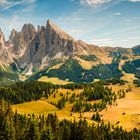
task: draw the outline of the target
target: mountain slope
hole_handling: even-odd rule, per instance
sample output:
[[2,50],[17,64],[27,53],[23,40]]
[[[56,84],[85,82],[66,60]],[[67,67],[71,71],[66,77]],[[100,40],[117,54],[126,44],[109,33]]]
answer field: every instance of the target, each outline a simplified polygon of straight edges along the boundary
[[[26,68],[28,72],[28,70],[32,67],[36,70],[39,70],[45,67],[50,64],[50,61],[54,59],[61,59],[62,62],[66,60],[71,56],[89,55],[92,54],[96,55],[101,60],[99,61],[105,63],[104,60],[108,60],[111,58],[108,58],[107,54],[103,49],[93,45],[89,45],[81,41],[77,41],[70,36],[61,29],[51,21],[49,19],[45,28],[44,26],[38,28],[38,30],[35,35],[33,39],[30,42],[26,50],[24,55],[19,59],[18,59],[17,63],[19,67],[20,68],[25,70]],[[104,56],[104,59],[102,59],[103,57],[101,56]]]
[[[122,75],[122,69],[118,67],[122,59],[124,62],[123,68],[127,61],[132,61],[140,58],[139,49],[139,45],[133,48],[127,49],[129,48],[123,48],[101,47],[95,46],[97,45],[88,44],[80,40],[76,40],[65,32],[55,24],[52,21],[48,20],[46,26],[38,26],[37,31],[32,24],[25,24],[20,32],[13,29],[10,36],[8,41],[6,42],[2,31],[0,29],[0,66],[1,70],[5,71],[10,70],[10,72],[15,72],[19,74],[19,75],[23,74],[32,77],[30,78],[35,80],[41,77],[41,76],[56,77],[63,80],[67,80],[75,82],[90,82],[96,79],[101,79],[120,78]],[[138,71],[135,70],[130,72],[138,75]]]

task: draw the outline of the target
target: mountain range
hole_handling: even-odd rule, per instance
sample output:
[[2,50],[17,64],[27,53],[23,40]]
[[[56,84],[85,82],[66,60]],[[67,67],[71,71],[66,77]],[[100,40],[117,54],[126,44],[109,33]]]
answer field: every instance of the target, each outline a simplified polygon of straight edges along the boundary
[[84,41],[74,39],[55,24],[52,21],[48,20],[46,26],[38,26],[36,30],[32,24],[24,24],[21,31],[18,32],[14,29],[13,29],[7,42],[1,29],[0,30],[0,70],[1,80],[8,80],[10,81],[19,80],[21,75],[25,75],[27,79],[32,79],[36,80],[43,76],[52,77],[56,77],[60,79],[75,82],[90,82],[96,79],[103,79],[120,78],[123,76],[124,72],[129,73],[133,73],[138,79],[140,76],[140,69],[139,71],[140,63],[140,45],[136,46],[132,48],[108,47],[101,47],[83,42]]

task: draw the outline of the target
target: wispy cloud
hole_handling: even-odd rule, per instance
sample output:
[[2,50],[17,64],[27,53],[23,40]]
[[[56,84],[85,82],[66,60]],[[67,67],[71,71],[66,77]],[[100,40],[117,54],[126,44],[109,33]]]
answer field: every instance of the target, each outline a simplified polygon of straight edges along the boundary
[[117,12],[112,14],[119,16],[122,14],[118,12]]
[[[39,25],[46,24],[46,20],[49,18],[55,22],[69,34],[75,38],[80,39],[86,42],[95,44],[103,46],[103,45],[116,46],[133,46],[139,43],[140,38],[136,37],[140,35],[140,28],[139,24],[140,20],[140,14],[139,10],[140,6],[139,4],[140,0],[0,0],[0,26],[3,30],[8,38],[10,32],[14,27],[17,31],[21,30],[24,23],[31,23],[35,25],[35,26]],[[64,6],[59,9],[59,5],[63,4]],[[65,6],[69,5],[69,7]]]
[[[112,2],[116,2],[116,0],[80,0],[81,5],[90,6],[96,6],[94,7],[98,6],[108,3]],[[117,2],[125,1],[134,2],[140,2],[140,0],[117,0]]]
[[140,2],[140,0],[128,0],[131,2]]
[[0,12],[2,12],[11,8],[17,5],[24,4],[29,4],[34,2],[37,0],[21,0],[17,1],[13,0],[0,0]]
[[100,44],[108,45],[108,44],[112,45],[114,42],[115,41],[111,38],[97,38],[90,40],[89,43],[93,44],[102,45]]
[[[119,44],[125,44],[125,45],[126,48],[126,44],[132,44],[132,42],[135,42],[140,39],[140,37],[129,37],[126,39],[122,39],[118,40],[111,38],[97,38],[93,39],[88,42],[90,44],[95,44],[101,46],[114,46],[118,47],[119,46],[120,47],[124,47],[124,46]],[[129,45],[131,46],[127,46],[128,47],[132,47],[136,45]],[[116,46],[117,43],[118,45]]]
[[94,5],[92,6],[99,5],[105,3],[107,3],[113,0],[82,0],[79,2],[83,5]]

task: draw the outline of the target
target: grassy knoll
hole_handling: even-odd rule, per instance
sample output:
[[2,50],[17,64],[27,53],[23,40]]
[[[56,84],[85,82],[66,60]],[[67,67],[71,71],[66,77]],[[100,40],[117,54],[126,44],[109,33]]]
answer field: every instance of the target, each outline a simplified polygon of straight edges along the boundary
[[45,114],[54,113],[59,110],[54,106],[50,104],[44,100],[39,100],[37,101],[27,102],[25,103],[14,105],[12,107],[14,111],[17,110],[17,112],[18,112],[22,114],[33,114],[31,113],[38,114]]

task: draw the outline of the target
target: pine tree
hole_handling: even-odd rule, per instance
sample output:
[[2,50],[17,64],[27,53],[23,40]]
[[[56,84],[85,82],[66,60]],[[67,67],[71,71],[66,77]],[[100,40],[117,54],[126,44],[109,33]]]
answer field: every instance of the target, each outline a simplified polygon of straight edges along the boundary
[[31,140],[39,140],[40,138],[40,136],[38,128],[36,122],[32,120],[33,121],[30,121],[29,125],[30,123],[30,125],[27,131],[26,139]]
[[54,140],[54,137],[52,129],[50,125],[46,126],[48,127],[45,127],[41,134],[41,136],[40,140]]
[[10,104],[8,104],[3,100],[1,100],[0,103],[0,139],[5,140],[3,139],[12,140],[14,139],[14,133],[15,135],[14,130],[13,123],[12,116],[13,118],[12,110]]

